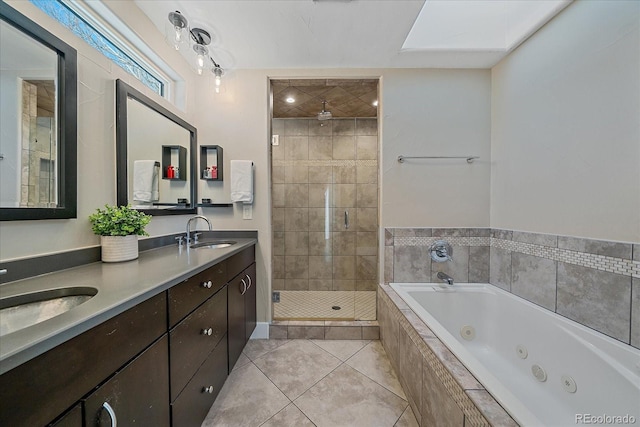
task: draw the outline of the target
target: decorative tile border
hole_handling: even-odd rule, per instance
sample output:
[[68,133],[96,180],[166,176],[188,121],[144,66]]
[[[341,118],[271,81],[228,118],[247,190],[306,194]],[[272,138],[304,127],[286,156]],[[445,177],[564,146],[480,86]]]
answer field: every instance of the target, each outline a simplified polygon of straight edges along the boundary
[[629,259],[618,258],[601,255],[558,248],[495,238],[490,238],[490,246],[495,247],[512,252],[516,252],[571,264],[595,269],[632,277],[640,278],[640,261],[636,261]]
[[437,237],[394,237],[394,246],[429,246],[439,240],[445,240],[453,246],[490,246],[490,237],[452,237],[441,236]]

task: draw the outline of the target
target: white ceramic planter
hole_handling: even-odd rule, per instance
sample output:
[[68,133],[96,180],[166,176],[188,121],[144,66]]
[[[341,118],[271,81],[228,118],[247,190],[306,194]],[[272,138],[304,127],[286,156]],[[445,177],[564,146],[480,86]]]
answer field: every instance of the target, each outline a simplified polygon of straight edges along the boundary
[[101,236],[102,256],[102,262],[119,262],[132,260],[138,258],[138,235],[129,235],[127,236]]

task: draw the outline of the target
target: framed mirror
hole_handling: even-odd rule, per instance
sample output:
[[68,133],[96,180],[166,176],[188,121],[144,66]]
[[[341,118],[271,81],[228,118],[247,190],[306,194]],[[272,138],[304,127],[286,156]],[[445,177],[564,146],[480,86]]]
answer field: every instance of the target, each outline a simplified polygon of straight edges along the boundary
[[197,132],[196,128],[121,80],[116,80],[116,151],[117,173],[117,205],[129,205],[150,215],[196,214],[197,185],[196,166]]
[[2,1],[0,3],[0,220],[24,220],[76,218],[77,214],[77,51]]

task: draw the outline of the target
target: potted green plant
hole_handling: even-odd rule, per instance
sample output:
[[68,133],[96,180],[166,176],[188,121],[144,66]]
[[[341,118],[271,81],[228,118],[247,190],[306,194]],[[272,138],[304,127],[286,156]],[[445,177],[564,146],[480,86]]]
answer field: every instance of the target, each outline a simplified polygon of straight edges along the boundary
[[104,209],[97,209],[95,213],[89,216],[93,232],[101,237],[102,255],[102,262],[118,262],[132,260],[138,258],[138,235],[148,236],[148,233],[144,230],[151,220],[151,216],[147,215],[128,206],[113,206],[105,205]]

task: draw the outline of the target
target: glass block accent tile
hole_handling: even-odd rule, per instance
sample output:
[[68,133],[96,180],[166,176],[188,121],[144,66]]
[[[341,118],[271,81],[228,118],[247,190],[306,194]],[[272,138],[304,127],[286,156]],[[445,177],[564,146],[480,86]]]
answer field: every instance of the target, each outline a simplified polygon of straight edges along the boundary
[[162,96],[164,91],[164,84],[143,67],[87,22],[61,1],[57,0],[30,0],[35,6],[42,10],[70,30],[77,36],[86,42],[124,70],[135,77],[155,92]]
[[495,238],[491,238],[490,246],[495,247],[509,251],[521,253],[566,263],[595,269],[632,277],[640,278],[640,261],[635,261],[628,259],[618,258],[569,250],[560,248],[550,247]]

